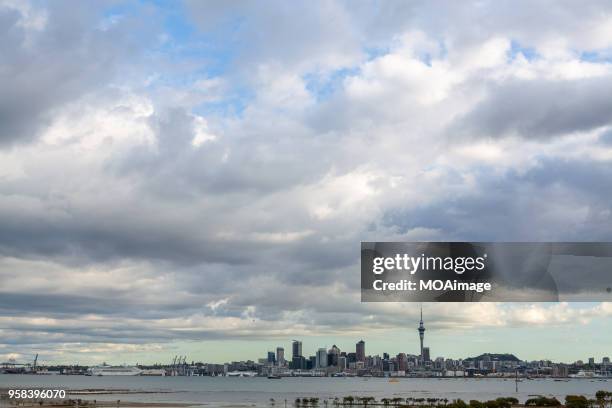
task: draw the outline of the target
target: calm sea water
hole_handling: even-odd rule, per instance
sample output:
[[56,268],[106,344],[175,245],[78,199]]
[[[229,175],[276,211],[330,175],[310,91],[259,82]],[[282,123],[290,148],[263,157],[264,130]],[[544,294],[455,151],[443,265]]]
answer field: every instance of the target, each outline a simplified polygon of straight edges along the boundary
[[274,398],[277,407],[284,407],[284,399],[290,407],[296,398],[317,397],[321,400],[347,396],[373,396],[377,399],[399,397],[433,397],[468,400],[473,399],[485,400],[505,396],[514,396],[522,402],[531,395],[555,396],[562,400],[567,394],[581,394],[592,398],[597,390],[612,391],[612,379],[605,381],[582,379],[574,379],[567,382],[557,382],[551,379],[525,380],[519,384],[519,393],[515,392],[514,380],[492,379],[420,379],[406,378],[394,383],[381,378],[286,378],[275,380],[264,378],[200,377],[112,377],[9,375],[0,375],[0,388],[35,388],[40,387],[71,390],[84,389],[126,389],[142,391],[172,391],[168,393],[117,394],[90,396],[79,396],[74,398],[144,402],[175,402],[201,404],[214,407],[243,406],[270,407],[270,399]]

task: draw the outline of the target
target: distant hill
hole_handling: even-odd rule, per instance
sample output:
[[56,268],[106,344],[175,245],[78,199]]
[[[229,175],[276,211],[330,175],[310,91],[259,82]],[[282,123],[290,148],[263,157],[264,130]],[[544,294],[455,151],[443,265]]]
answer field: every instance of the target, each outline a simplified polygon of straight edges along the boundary
[[479,356],[466,358],[465,360],[470,361],[477,361],[482,360],[486,357],[488,357],[492,360],[505,361],[513,361],[518,362],[521,360],[512,354],[508,354],[484,353]]

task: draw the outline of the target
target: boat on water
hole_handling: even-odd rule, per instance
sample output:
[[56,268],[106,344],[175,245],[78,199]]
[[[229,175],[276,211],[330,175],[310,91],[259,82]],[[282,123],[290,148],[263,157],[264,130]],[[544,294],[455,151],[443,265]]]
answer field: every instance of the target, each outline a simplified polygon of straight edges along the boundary
[[271,379],[281,379],[282,377],[278,375],[270,375],[266,378]]
[[165,369],[143,369],[140,374],[142,376],[166,376],[166,374],[167,374]]
[[226,375],[228,377],[254,377],[258,374],[256,372],[246,371],[235,371],[231,372],[227,372]]
[[597,378],[601,378],[603,377],[599,374],[592,371],[581,370],[576,374],[570,374],[569,377],[572,378],[590,378],[588,379]]
[[135,376],[140,375],[144,371],[134,366],[112,366],[104,364],[102,365],[89,368],[89,375],[94,376]]

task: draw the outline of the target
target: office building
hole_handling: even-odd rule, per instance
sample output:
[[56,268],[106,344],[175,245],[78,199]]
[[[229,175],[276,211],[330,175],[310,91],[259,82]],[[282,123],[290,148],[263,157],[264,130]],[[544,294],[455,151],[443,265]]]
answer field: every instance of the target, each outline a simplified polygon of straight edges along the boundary
[[303,356],[302,351],[302,342],[297,340],[294,340],[292,344],[292,357]]
[[335,345],[334,344],[330,350],[329,348],[328,355],[328,366],[337,366],[338,364],[338,359],[340,356],[340,352],[339,348]]
[[270,364],[274,364],[276,360],[275,357],[275,353],[273,351],[269,351],[267,354],[267,363]]
[[430,351],[429,347],[423,347],[423,350],[422,361],[427,362],[431,361],[430,360]]
[[315,365],[316,368],[323,368],[327,367],[328,358],[326,349],[324,348],[319,348],[316,354]]
[[365,342],[361,339],[356,345],[356,357],[357,361],[364,362],[365,362]]
[[284,348],[282,347],[277,347],[276,352],[276,363],[280,366],[284,366],[285,364],[284,352]]

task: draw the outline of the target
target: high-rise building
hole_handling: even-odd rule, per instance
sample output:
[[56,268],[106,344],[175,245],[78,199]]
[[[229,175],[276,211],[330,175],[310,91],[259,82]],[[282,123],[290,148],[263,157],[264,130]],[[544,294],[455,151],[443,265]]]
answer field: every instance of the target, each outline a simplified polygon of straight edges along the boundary
[[267,354],[267,362],[270,364],[274,364],[275,362],[275,353],[273,351],[269,351]]
[[370,367],[376,370],[382,370],[382,358],[378,355],[376,355],[372,357]]
[[423,352],[422,359],[425,363],[426,362],[430,361],[430,351],[429,347],[423,347]]
[[398,371],[406,371],[407,369],[407,361],[406,354],[404,353],[399,353],[396,357],[397,364],[398,368]]
[[567,377],[569,374],[569,370],[567,366],[560,364],[554,364],[552,367],[552,376],[555,377]]
[[307,365],[306,360],[303,356],[296,356],[292,358],[292,359],[290,368],[299,370],[306,369]]
[[315,363],[316,368],[323,368],[327,367],[327,352],[325,348],[319,348],[316,354],[316,358]]
[[337,366],[338,364],[338,359],[340,355],[340,349],[335,345],[334,344],[330,350],[329,348],[328,355],[328,366]]
[[347,356],[347,360],[349,364],[351,363],[355,363],[357,360],[356,353],[348,353]]
[[589,357],[588,362],[588,364],[592,366],[593,365],[595,364],[595,360],[594,357]]
[[303,355],[302,352],[302,342],[297,340],[294,340],[292,344],[292,357],[298,357]]
[[356,360],[358,361],[365,362],[365,342],[361,339],[356,345]]
[[340,370],[345,370],[347,367],[347,360],[346,356],[339,356],[338,358],[338,362],[337,366],[338,366]]
[[421,360],[426,361],[424,357],[424,334],[426,329],[425,329],[423,321],[422,308],[421,306],[421,311],[420,316],[421,314],[420,323],[418,329],[420,340],[420,354]]
[[277,347],[276,352],[276,361],[279,366],[284,366],[285,364],[284,352],[284,348],[282,347]]
[[310,356],[308,361],[307,362],[307,369],[312,369],[316,368],[316,355],[314,356]]

